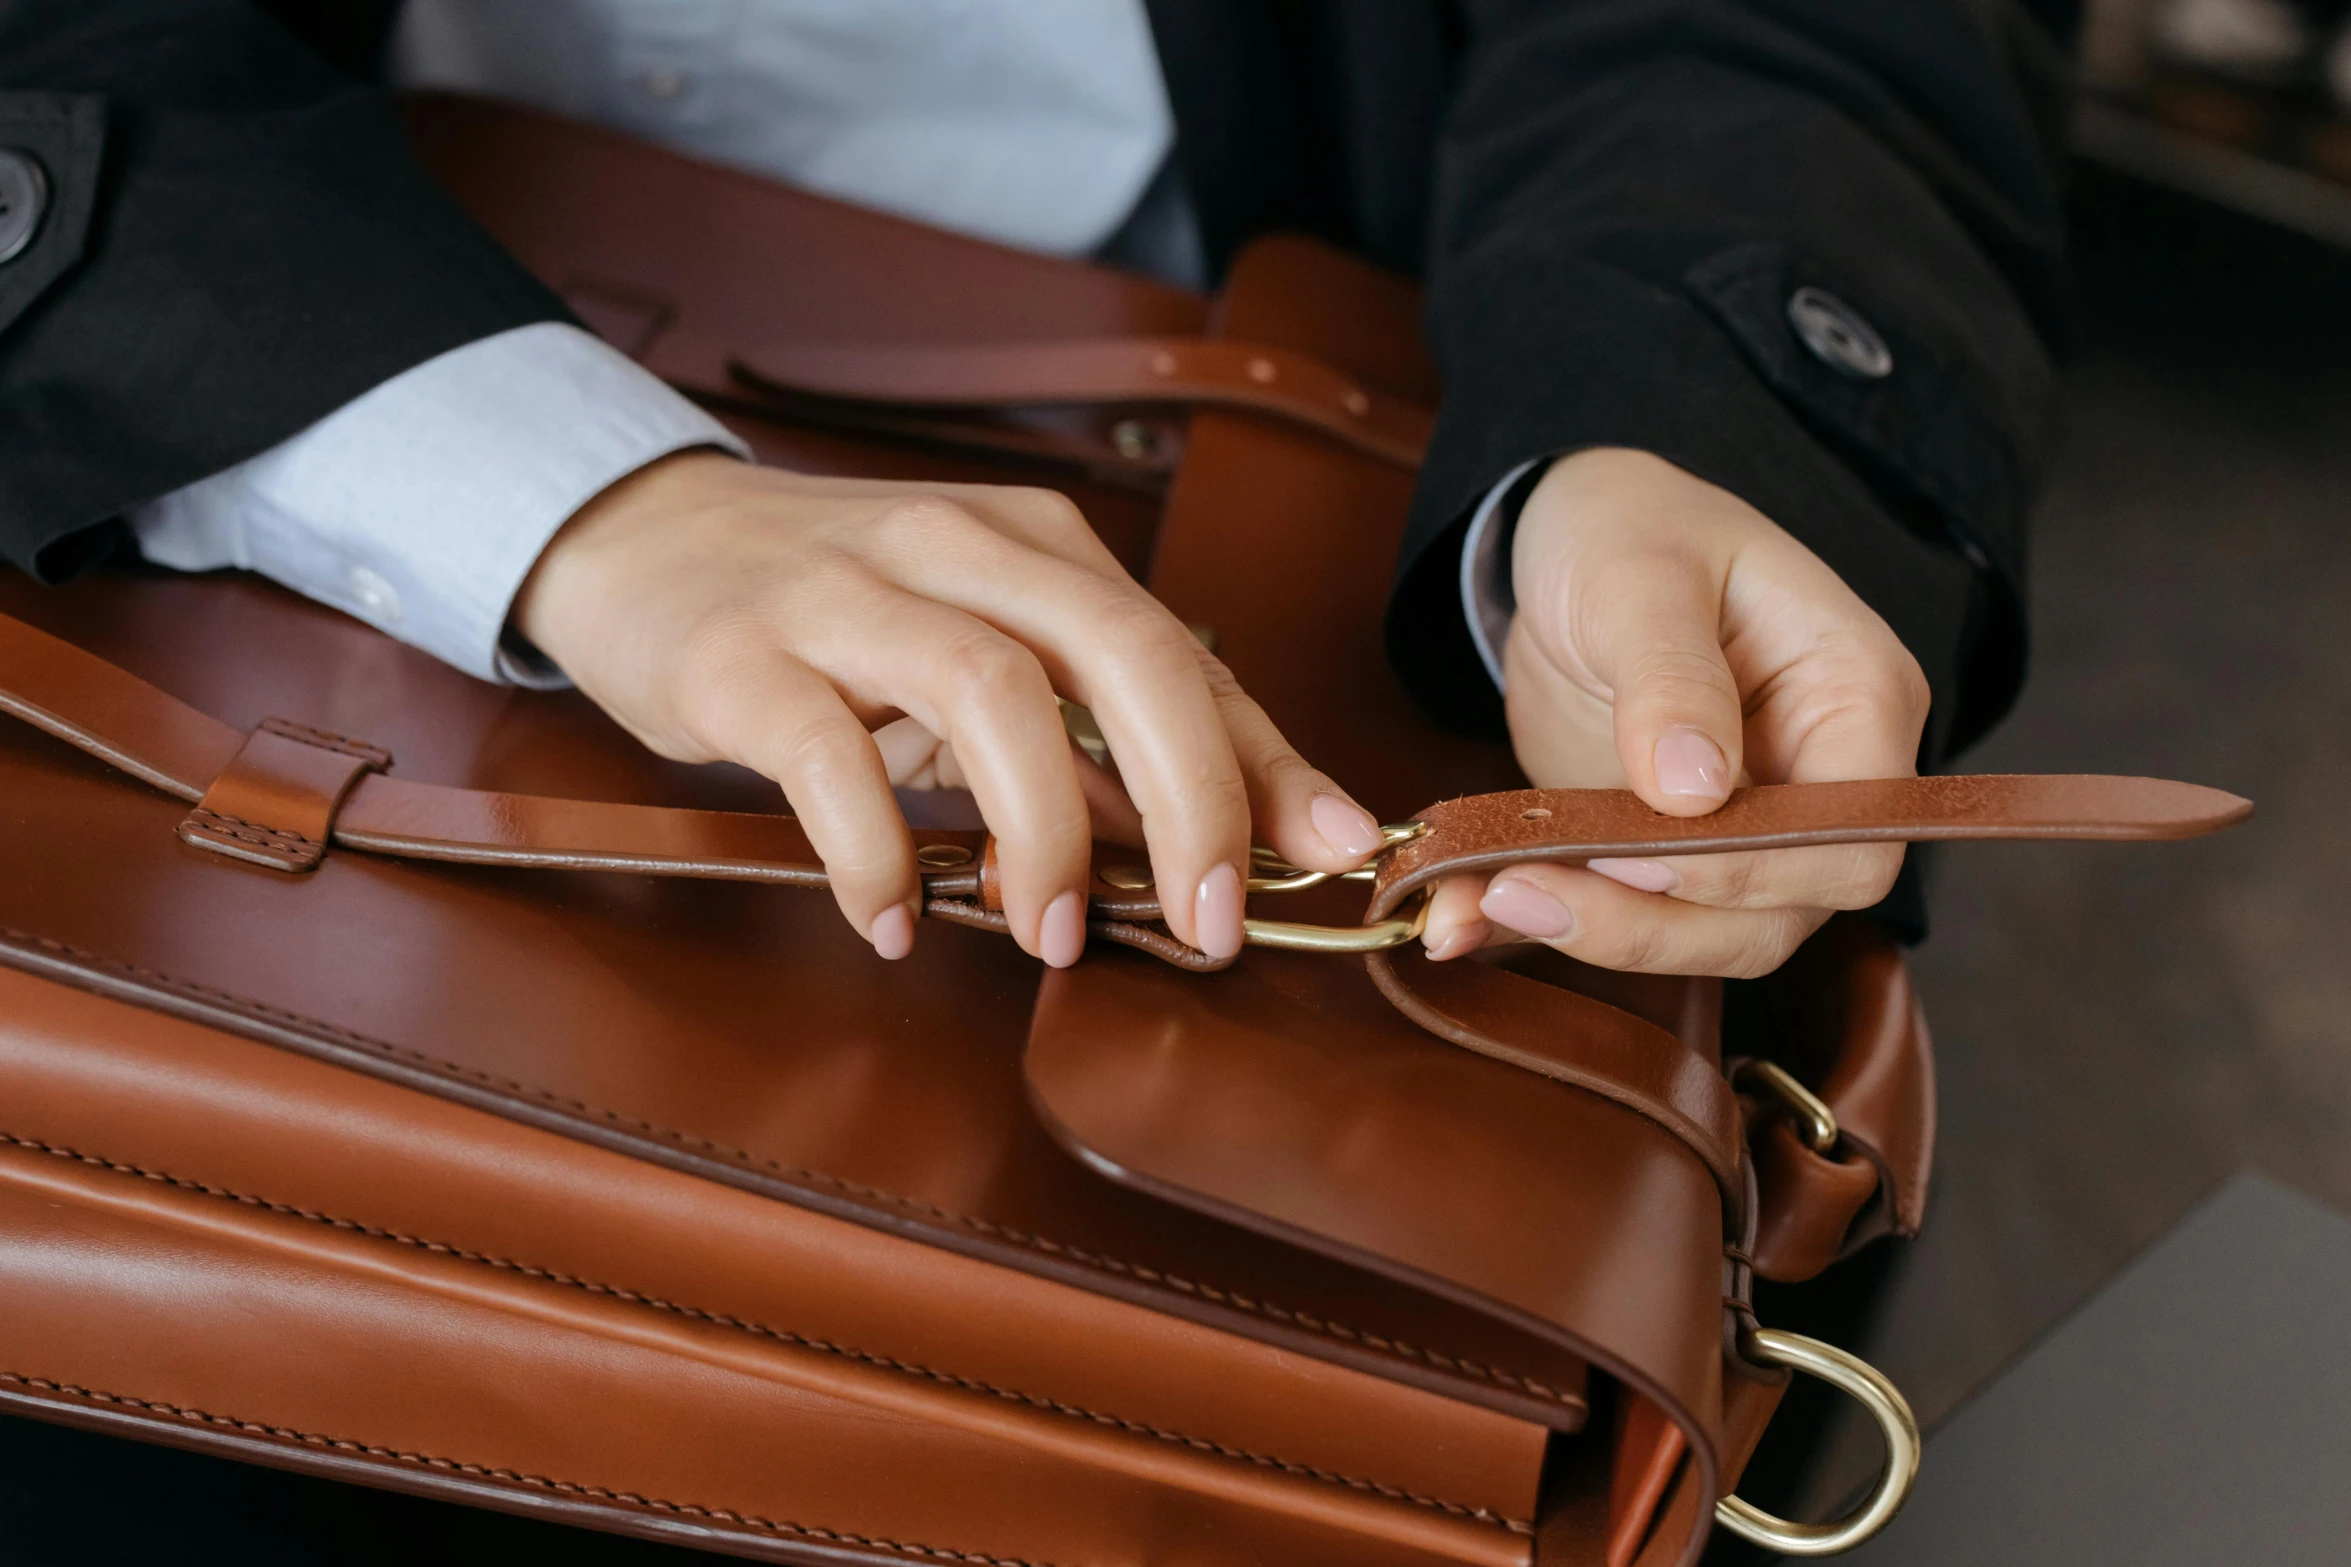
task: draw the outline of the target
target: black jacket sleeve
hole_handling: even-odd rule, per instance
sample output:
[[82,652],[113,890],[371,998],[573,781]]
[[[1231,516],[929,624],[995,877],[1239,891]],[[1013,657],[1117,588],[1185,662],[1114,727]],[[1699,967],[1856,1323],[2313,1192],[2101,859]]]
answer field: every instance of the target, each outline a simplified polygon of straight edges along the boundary
[[399,372],[463,343],[532,321],[568,318],[561,304],[497,247],[423,171],[410,152],[388,97],[338,74],[243,0],[0,0],[0,147],[26,150],[42,164],[50,201],[30,247],[0,267],[0,557],[51,580],[67,574],[99,545],[105,524],[136,505],[254,456]]
[[[1491,698],[1449,610],[1460,529],[1479,496],[1523,460],[1610,444],[1646,449],[1744,497],[1814,550],[1892,625],[1926,670],[1936,703],[1924,761],[1937,762],[1986,728],[2010,702],[2023,671],[2024,511],[2057,414],[2052,352],[2064,306],[2058,152],[2070,78],[2056,28],[2008,0],[1481,0],[1470,5],[1462,75],[1439,148],[1428,270],[1431,334],[1448,386],[1390,616],[1391,652],[1425,699],[1461,711],[1464,691]],[[1859,313],[1890,349],[1891,370],[1872,379],[1808,349],[1789,313],[1792,296],[1823,289]]]

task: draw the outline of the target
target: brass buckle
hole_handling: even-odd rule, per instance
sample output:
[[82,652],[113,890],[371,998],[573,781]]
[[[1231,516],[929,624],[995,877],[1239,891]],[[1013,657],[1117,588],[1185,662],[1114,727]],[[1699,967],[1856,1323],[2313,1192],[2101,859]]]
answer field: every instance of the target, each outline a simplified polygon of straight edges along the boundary
[[1826,1556],[1850,1550],[1876,1535],[1905,1503],[1920,1466],[1921,1440],[1915,1417],[1903,1396],[1883,1374],[1845,1350],[1798,1334],[1752,1326],[1740,1334],[1740,1349],[1752,1360],[1807,1372],[1854,1398],[1876,1419],[1888,1449],[1885,1468],[1868,1499],[1852,1514],[1831,1524],[1809,1525],[1778,1518],[1733,1495],[1720,1499],[1715,1510],[1718,1524],[1743,1539],[1789,1556]]
[[[1367,953],[1393,948],[1417,939],[1426,926],[1430,897],[1424,889],[1400,915],[1373,924],[1345,927],[1245,917],[1244,938],[1249,945],[1285,950],[1330,953]],[[1256,846],[1251,852],[1253,874],[1247,883],[1250,895],[1297,892],[1332,880],[1374,880],[1376,872],[1371,864],[1343,873],[1314,872],[1290,865],[1271,850]],[[1382,826],[1383,843],[1373,862],[1400,844],[1414,840],[1427,831],[1426,823],[1415,822]]]
[[[1368,953],[1400,946],[1418,938],[1425,928],[1430,898],[1425,889],[1396,917],[1366,925],[1344,927],[1245,917],[1244,932],[1246,944],[1274,949],[1326,953]],[[1316,872],[1291,865],[1269,848],[1253,847],[1247,890],[1250,896],[1298,892],[1333,880],[1372,881],[1377,873],[1372,864],[1341,873]],[[1111,866],[1101,872],[1104,882],[1124,890],[1140,891],[1153,885],[1148,871],[1135,867]],[[1429,829],[1418,821],[1382,827],[1383,843],[1373,862],[1398,845],[1418,838]]]

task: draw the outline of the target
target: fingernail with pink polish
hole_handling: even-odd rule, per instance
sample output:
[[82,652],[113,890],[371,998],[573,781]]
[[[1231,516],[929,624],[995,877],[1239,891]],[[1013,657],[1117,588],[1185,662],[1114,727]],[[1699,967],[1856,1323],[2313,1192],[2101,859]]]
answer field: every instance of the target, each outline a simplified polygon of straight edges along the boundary
[[1587,868],[1633,889],[1651,893],[1670,893],[1680,885],[1680,877],[1673,869],[1661,861],[1648,859],[1600,858],[1587,862]]
[[1654,763],[1658,787],[1664,795],[1726,799],[1731,787],[1728,763],[1721,749],[1704,734],[1692,728],[1678,728],[1670,731],[1655,744]]
[[893,961],[905,958],[912,950],[915,933],[914,912],[910,906],[901,904],[885,910],[872,922],[869,938],[877,954],[884,959]]
[[1063,892],[1049,904],[1040,922],[1039,949],[1043,961],[1053,968],[1069,968],[1082,956],[1086,934],[1084,898],[1075,890]]
[[1335,852],[1353,859],[1367,856],[1380,847],[1383,839],[1379,825],[1371,815],[1359,806],[1338,796],[1325,794],[1315,797],[1310,807],[1310,818],[1316,831]]
[[1489,932],[1483,922],[1472,922],[1447,932],[1440,940],[1429,945],[1426,955],[1431,961],[1447,961],[1466,955],[1482,946]]
[[1488,919],[1528,936],[1553,941],[1571,933],[1575,922],[1569,908],[1533,883],[1518,877],[1496,877],[1480,901],[1480,910]]
[[1215,959],[1237,956],[1243,943],[1243,898],[1239,874],[1231,864],[1214,866],[1199,882],[1195,905],[1195,936],[1199,949]]

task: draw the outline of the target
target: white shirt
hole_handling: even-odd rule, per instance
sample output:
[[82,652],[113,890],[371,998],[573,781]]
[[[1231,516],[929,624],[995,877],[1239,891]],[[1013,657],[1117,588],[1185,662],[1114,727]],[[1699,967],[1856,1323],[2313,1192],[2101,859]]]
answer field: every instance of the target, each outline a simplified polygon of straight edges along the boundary
[[[393,78],[402,86],[469,90],[603,123],[671,148],[962,232],[1059,255],[1090,255],[1130,216],[1171,154],[1175,129],[1140,0],[515,0],[407,0],[394,35]],[[511,601],[549,538],[588,498],[649,461],[697,445],[749,452],[706,413],[592,335],[566,324],[539,323],[476,341],[409,369],[258,457],[138,508],[129,520],[148,559],[187,571],[233,566],[256,570],[485,679],[547,683],[499,651]],[[1495,559],[1495,505],[1507,483],[1482,507],[1462,579],[1480,652],[1499,675]],[[1167,265],[1181,270],[1198,245],[1185,211]]]

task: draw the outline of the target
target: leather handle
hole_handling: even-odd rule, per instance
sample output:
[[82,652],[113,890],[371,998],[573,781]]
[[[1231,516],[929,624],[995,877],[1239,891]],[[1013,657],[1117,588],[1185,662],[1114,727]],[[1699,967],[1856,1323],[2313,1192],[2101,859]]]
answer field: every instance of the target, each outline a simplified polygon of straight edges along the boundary
[[1046,405],[1173,404],[1245,408],[1311,427],[1361,452],[1409,468],[1418,468],[1435,420],[1426,408],[1362,387],[1323,362],[1293,350],[1235,341],[1171,337],[1076,339],[917,347],[855,343],[766,344],[735,351],[728,367],[742,381],[796,395],[905,408],[992,408]]

